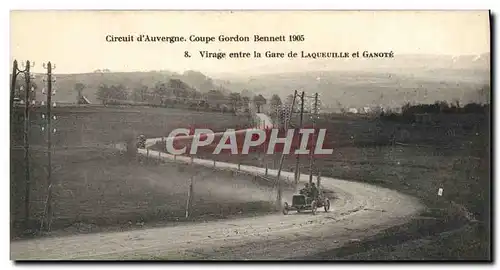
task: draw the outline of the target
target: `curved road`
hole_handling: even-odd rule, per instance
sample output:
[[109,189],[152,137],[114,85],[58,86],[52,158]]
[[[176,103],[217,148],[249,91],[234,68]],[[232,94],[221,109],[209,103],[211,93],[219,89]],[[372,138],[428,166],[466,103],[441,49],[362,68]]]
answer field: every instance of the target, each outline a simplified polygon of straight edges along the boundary
[[[419,213],[424,207],[417,199],[391,190],[370,185],[326,177],[322,177],[322,186],[336,192],[338,198],[332,201],[332,208],[327,214],[318,208],[318,214],[314,216],[307,212],[299,214],[292,212],[288,215],[278,214],[209,222],[122,232],[82,235],[11,242],[11,260],[31,259],[65,260],[78,259],[165,259],[266,259],[270,260],[294,258],[313,254],[341,246],[349,242],[357,241],[392,226],[404,223]],[[254,174],[265,174],[265,168],[241,165],[240,170]],[[174,156],[149,150],[151,157],[172,160]],[[214,167],[214,160],[192,159],[195,164],[210,167]],[[215,167],[237,170],[237,164],[216,162]],[[281,172],[285,181],[291,181],[294,177],[292,172]],[[191,162],[190,157],[175,157],[178,162]],[[268,116],[258,116],[267,124],[271,125]],[[301,182],[308,182],[308,175],[300,175]],[[268,175],[276,175],[278,171],[268,170]],[[146,149],[138,149],[139,153],[146,154]],[[285,194],[284,200],[290,200],[289,194]]]

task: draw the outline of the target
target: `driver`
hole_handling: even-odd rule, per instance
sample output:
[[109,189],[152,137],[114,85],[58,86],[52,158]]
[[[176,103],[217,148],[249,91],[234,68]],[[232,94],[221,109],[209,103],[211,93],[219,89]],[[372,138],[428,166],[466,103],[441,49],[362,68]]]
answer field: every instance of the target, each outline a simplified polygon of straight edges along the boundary
[[306,183],[303,189],[300,190],[300,194],[308,196],[310,192],[310,190],[309,183]]
[[315,184],[316,183],[311,183],[310,192],[310,196],[314,199],[316,199],[318,197],[319,193],[319,192]]

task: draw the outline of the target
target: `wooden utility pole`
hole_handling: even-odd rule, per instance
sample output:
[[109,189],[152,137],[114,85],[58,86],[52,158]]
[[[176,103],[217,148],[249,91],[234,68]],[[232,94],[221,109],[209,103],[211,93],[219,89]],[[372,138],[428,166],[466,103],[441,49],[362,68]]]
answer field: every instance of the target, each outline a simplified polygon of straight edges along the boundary
[[25,162],[25,175],[26,179],[25,190],[25,205],[26,225],[29,226],[30,208],[30,191],[31,187],[30,174],[30,153],[29,136],[31,123],[30,120],[30,108],[31,100],[30,102],[31,82],[30,65],[30,61],[26,61],[26,66],[24,72],[26,85],[25,94],[25,101],[24,124],[24,144],[25,156],[24,154]]
[[[277,207],[281,207],[282,200],[283,186],[280,178],[284,160],[285,155],[283,150],[280,159],[279,167],[277,175]],[[292,117],[291,116],[293,113],[294,106],[297,94],[297,90],[295,90],[293,99],[290,111],[290,115],[284,122],[284,128],[285,132],[287,132],[290,121]]]
[[[30,65],[30,61],[26,61],[26,65],[25,65],[23,70],[19,69],[17,60],[14,60],[13,64],[13,68],[11,80],[11,86],[10,93],[11,91],[10,104],[10,121],[11,133],[10,137],[11,143],[11,148],[14,144],[14,106],[15,90],[17,81],[17,77],[20,73],[24,73],[26,86],[24,101],[25,105],[24,116],[24,148],[25,170],[25,223],[27,229],[29,225],[30,209],[30,161],[29,132],[31,125],[30,119],[29,118],[30,114],[30,110],[31,98],[30,94],[32,90],[31,81],[30,67],[34,66],[34,62]],[[23,89],[23,86],[20,86],[20,89]],[[20,100],[23,97],[19,96]]]
[[[53,102],[52,104],[53,86],[52,70],[53,68],[51,62],[47,62],[49,63],[45,66],[47,70],[47,102],[46,106],[47,132],[47,187],[47,197],[44,216],[45,214],[46,227],[49,232],[51,228],[52,214],[52,187],[53,189],[52,180],[52,136],[52,132],[56,132],[52,128],[52,110]],[[41,226],[41,232],[44,227],[44,221],[42,221]]]
[[314,131],[312,141],[310,152],[310,160],[309,169],[310,173],[309,178],[309,184],[311,184],[313,180],[313,176],[314,156],[314,152],[316,141],[316,129],[315,131],[316,125],[316,120],[319,113],[319,102],[318,93],[315,93],[314,98],[314,102],[311,115],[312,119],[312,126]]
[[18,68],[18,64],[17,60],[14,60],[13,64],[13,68],[11,76],[11,80],[10,99],[10,114],[11,134],[11,146],[13,146],[13,130],[14,104],[15,92],[17,76],[19,71]]
[[[11,76],[10,100],[10,156],[12,157],[14,156],[14,152],[13,148],[15,143],[15,135],[18,135],[14,132],[15,128],[15,124],[16,119],[14,115],[14,102],[16,83],[18,69],[17,66],[17,60],[14,60],[13,64],[13,68]],[[10,165],[10,174],[11,176],[10,183],[12,187],[15,180],[16,181],[12,176],[14,172],[16,167],[15,163],[11,160]],[[14,191],[11,188],[11,199],[14,196],[12,195]],[[12,204],[12,199],[11,200],[11,206]],[[12,232],[12,228],[11,226],[11,230]],[[10,223],[13,224],[13,222]],[[14,221],[16,220],[11,220]]]
[[[296,156],[296,160],[294,176],[294,187],[296,192],[298,186],[300,175],[299,166],[300,160],[300,156],[298,153]],[[301,106],[300,111],[299,131],[301,127],[302,128],[303,123],[304,103],[305,92],[303,90],[300,97]],[[299,144],[301,137],[299,133],[299,135]]]
[[51,139],[52,129],[51,121],[52,116],[51,112],[52,106],[52,67],[50,61],[47,65],[47,78],[48,80],[47,99],[47,154],[48,158],[47,163],[47,176],[48,192],[47,215],[48,228],[49,232],[52,218],[52,170],[51,160],[52,156],[52,143]]

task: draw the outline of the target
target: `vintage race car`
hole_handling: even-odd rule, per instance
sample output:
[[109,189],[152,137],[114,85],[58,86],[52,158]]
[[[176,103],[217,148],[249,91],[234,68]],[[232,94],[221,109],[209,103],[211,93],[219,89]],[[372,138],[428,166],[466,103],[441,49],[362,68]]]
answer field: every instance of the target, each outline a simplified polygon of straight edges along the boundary
[[301,211],[306,210],[311,210],[313,215],[316,215],[317,209],[323,207],[325,212],[328,212],[330,208],[330,202],[328,198],[321,194],[316,198],[309,197],[304,194],[295,194],[292,198],[292,204],[290,205],[285,201],[282,211],[284,215],[288,215],[289,211],[294,210],[300,213]]

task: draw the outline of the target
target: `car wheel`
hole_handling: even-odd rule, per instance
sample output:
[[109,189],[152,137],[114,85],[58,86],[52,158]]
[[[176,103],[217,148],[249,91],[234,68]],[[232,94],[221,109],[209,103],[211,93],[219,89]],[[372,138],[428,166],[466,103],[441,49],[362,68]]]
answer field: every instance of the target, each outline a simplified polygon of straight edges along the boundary
[[286,215],[287,215],[289,211],[289,207],[287,201],[286,203],[285,201],[284,206],[282,210],[283,214]]
[[330,208],[330,201],[327,199],[324,205],[324,208],[325,212],[328,212]]

